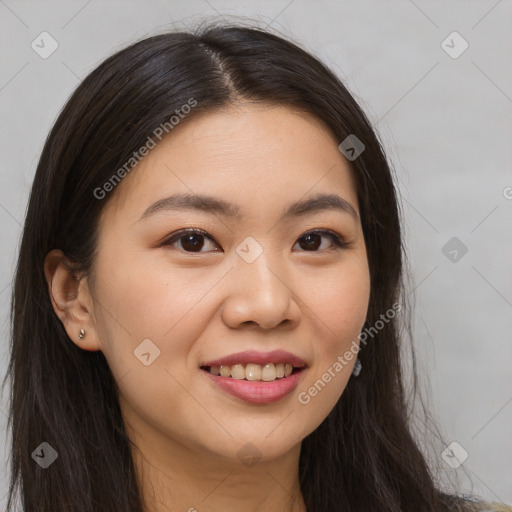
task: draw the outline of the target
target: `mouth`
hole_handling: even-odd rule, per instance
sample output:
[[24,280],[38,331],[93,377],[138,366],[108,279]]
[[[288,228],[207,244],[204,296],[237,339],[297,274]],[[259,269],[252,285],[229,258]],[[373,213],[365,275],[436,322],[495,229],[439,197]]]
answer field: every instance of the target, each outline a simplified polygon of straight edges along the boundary
[[212,361],[205,361],[199,366],[202,372],[214,386],[231,395],[248,403],[265,405],[282,400],[292,393],[299,383],[307,367],[306,363],[299,357],[283,350],[277,350],[270,352],[247,351],[235,354]]
[[254,363],[227,365],[200,366],[201,369],[213,375],[232,379],[250,381],[270,382],[289,377],[304,370],[306,365],[296,366],[290,363],[274,363],[267,363],[263,365]]

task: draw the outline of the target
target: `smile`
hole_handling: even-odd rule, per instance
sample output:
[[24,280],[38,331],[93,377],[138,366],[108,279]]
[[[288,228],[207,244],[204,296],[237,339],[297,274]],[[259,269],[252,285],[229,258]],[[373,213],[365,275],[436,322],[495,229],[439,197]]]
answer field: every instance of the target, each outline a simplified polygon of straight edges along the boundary
[[278,350],[267,352],[261,352],[253,350],[230,355],[213,361],[206,361],[200,365],[201,372],[218,389],[243,401],[254,404],[268,404],[284,399],[297,387],[306,369],[306,362],[299,357],[289,352]]
[[242,364],[214,366],[201,367],[213,375],[240,380],[271,382],[282,378],[289,377],[294,371],[300,371],[301,368],[295,367],[290,363],[268,363],[263,365],[252,363],[245,364],[247,365]]

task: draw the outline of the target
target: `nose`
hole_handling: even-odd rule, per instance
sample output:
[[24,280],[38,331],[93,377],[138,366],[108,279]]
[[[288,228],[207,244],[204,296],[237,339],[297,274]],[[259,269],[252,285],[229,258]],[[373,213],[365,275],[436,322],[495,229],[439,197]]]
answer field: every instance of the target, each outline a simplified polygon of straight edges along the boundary
[[294,282],[282,261],[278,263],[275,259],[269,260],[264,252],[253,263],[248,263],[241,258],[236,259],[235,266],[230,273],[229,290],[222,312],[224,322],[231,328],[239,328],[245,325],[256,326],[265,330],[281,327],[293,328],[299,323],[300,314],[299,299],[294,292]]

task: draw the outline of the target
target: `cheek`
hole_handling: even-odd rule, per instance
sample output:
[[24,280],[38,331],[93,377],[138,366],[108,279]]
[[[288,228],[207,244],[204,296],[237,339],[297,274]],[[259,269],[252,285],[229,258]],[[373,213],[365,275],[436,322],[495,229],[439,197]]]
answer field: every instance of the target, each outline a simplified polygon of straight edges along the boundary
[[315,306],[320,313],[322,318],[333,333],[340,333],[353,330],[354,326],[361,327],[366,316],[369,297],[369,286],[367,281],[363,276],[359,276],[343,271],[337,278],[325,283],[319,292],[316,299]]
[[180,361],[179,368],[187,372],[188,356],[195,340],[199,337],[209,320],[208,314],[204,311],[205,293],[213,288],[220,278],[209,269],[174,268],[157,265],[145,258],[126,258],[114,265],[113,258],[105,258],[97,273],[99,286],[95,292],[100,306],[96,315],[98,331],[103,352],[116,377],[122,377],[130,370],[138,370],[143,363],[140,359],[140,355],[150,351],[151,367],[162,369],[176,367],[176,361]]
[[318,327],[322,330],[324,343],[318,344],[319,349],[331,352],[344,346],[358,336],[366,318],[369,300],[370,288],[370,279],[367,265],[355,259],[345,265],[340,265],[335,271],[325,274],[315,282],[312,280],[307,282],[303,294],[309,298],[305,301],[318,318]]
[[[208,318],[201,308],[201,299],[214,282],[203,283],[190,275],[185,268],[166,273],[154,265],[144,264],[138,268],[134,265],[118,265],[110,272],[97,273],[100,285],[96,292],[101,305],[98,318],[98,330],[104,354],[117,384],[125,418],[139,417],[163,431],[169,428],[169,410],[178,403],[181,417],[189,419],[198,414],[196,401],[187,399],[187,382],[193,370],[197,370],[188,357],[194,341],[199,337]],[[178,435],[182,421],[176,419],[174,436]]]
[[327,416],[343,392],[350,377],[357,355],[360,334],[366,318],[370,291],[370,279],[367,265],[358,260],[354,260],[338,267],[335,273],[316,281],[316,285],[311,281],[308,287],[310,291],[307,303],[312,312],[311,316],[314,320],[313,365],[298,394],[298,400],[316,420],[315,427]]
[[135,337],[150,337],[161,338],[176,326],[199,301],[204,294],[206,283],[190,268],[173,268],[171,264],[166,266],[155,260],[148,251],[147,255],[134,254],[131,258],[123,256],[122,261],[114,258],[114,254],[103,260],[101,280],[102,285],[101,294],[109,308],[116,316],[108,320],[114,321]]

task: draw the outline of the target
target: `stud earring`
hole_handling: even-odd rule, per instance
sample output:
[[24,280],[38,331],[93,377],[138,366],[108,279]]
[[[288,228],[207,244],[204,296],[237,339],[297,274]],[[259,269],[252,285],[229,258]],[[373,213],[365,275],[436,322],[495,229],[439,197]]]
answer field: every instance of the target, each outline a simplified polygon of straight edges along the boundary
[[358,357],[356,360],[355,364],[353,368],[352,375],[356,377],[360,374],[362,367],[362,365]]
[[82,340],[85,334],[85,330],[83,329],[81,329],[79,334],[78,339],[80,341]]

